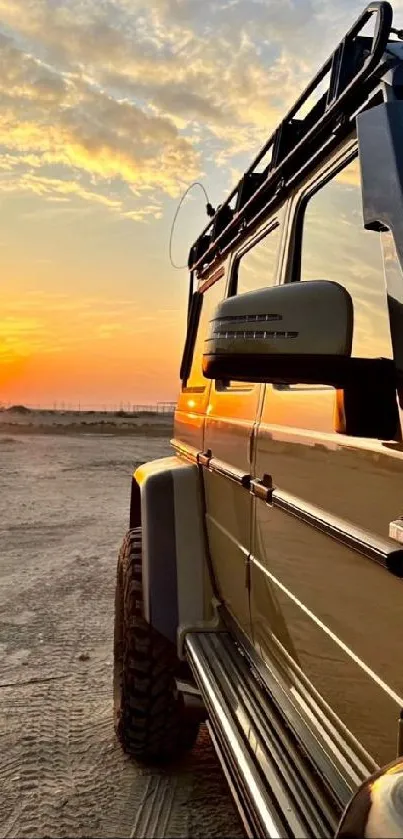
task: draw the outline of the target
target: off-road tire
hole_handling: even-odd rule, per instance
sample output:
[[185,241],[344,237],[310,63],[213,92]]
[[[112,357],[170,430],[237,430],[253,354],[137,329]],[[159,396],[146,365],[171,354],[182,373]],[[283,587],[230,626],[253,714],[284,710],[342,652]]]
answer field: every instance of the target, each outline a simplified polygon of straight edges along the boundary
[[127,531],[120,550],[118,560],[115,601],[114,652],[114,704],[115,730],[125,752],[144,762],[166,761],[175,757],[184,750],[192,747],[197,737],[199,726],[198,722],[189,718],[182,696],[176,692],[175,676],[179,674],[180,663],[177,657],[175,646],[150,626],[143,617],[142,556],[142,538],[141,527]]

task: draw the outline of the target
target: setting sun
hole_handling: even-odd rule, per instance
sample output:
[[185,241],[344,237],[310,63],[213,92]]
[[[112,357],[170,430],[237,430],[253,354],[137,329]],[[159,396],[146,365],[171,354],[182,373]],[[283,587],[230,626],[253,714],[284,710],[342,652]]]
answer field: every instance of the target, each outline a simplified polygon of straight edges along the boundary
[[[23,401],[45,405],[64,399],[74,402],[108,403],[176,398],[186,318],[187,270],[174,271],[167,258],[170,226],[180,195],[194,179],[202,180],[215,207],[224,197],[309,78],[345,26],[345,13],[353,15],[352,5],[329,3],[325,37],[321,10],[309,2],[262,3],[234,2],[211,3],[160,0],[146,7],[139,0],[57,3],[47,0],[0,0],[0,98],[0,269],[2,281],[2,305],[0,325],[0,403]],[[196,191],[186,199],[174,232],[174,262],[186,264],[188,248],[206,221],[204,198]]]

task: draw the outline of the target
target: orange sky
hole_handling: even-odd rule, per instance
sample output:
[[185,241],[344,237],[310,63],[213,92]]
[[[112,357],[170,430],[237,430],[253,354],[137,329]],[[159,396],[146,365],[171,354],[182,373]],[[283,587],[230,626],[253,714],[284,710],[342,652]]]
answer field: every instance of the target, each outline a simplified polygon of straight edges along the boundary
[[[362,7],[356,0],[154,0],[150,4],[137,0],[0,0],[0,266],[1,288],[0,333],[0,403],[52,404],[62,401],[92,405],[145,402],[176,398],[186,312],[187,272],[173,270],[168,263],[169,228],[180,194],[195,177],[203,181],[214,205],[222,199],[307,80]],[[195,192],[180,216],[174,248],[176,261],[186,262],[188,246],[206,220],[200,192]]]

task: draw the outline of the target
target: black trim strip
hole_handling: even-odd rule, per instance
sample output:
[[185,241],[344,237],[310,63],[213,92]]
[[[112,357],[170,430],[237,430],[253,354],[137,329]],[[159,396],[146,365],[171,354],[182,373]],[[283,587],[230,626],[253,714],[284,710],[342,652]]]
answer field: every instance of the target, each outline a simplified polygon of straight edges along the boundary
[[388,539],[377,536],[372,533],[334,515],[315,505],[308,503],[285,491],[274,489],[269,502],[273,506],[322,532],[326,535],[345,545],[349,548],[378,563],[399,577],[403,577],[403,549]]
[[238,484],[247,489],[249,489],[251,480],[250,474],[247,474],[240,470],[230,467],[224,462],[214,457],[212,457],[209,462],[208,466],[209,470]]
[[[189,377],[192,361],[195,341],[199,324],[203,298],[199,291],[195,291],[190,298],[190,303],[188,313],[188,321],[186,337],[183,352],[180,369],[180,380],[185,383]],[[204,386],[202,390],[204,391]]]
[[[194,448],[193,451],[184,444],[177,440],[173,439],[171,444],[179,455],[184,457],[192,462],[232,481],[249,490],[251,483],[251,475],[235,468],[230,467],[228,464],[221,460],[212,456],[211,450],[196,453]],[[264,480],[268,477],[269,476],[264,476]]]
[[171,442],[177,453],[194,463],[230,480],[250,491],[252,495],[292,516],[323,533],[338,542],[379,564],[398,577],[403,577],[403,548],[391,539],[378,536],[315,505],[311,504],[292,494],[278,489],[273,489],[271,476],[265,474],[262,479],[252,479],[251,475],[231,467],[226,463],[212,456],[211,451],[194,453],[179,441],[173,440]]

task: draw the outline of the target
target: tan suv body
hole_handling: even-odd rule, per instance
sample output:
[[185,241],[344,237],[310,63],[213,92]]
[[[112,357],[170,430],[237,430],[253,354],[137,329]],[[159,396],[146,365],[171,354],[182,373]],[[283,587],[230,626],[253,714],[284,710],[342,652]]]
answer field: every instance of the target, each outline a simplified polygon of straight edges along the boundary
[[[330,82],[325,94],[303,118],[300,113],[316,86],[309,88],[191,250],[188,331],[181,370],[182,386],[176,410],[172,457],[143,465],[133,476],[130,533],[143,533],[136,561],[142,565],[141,620],[177,652],[170,673],[180,717],[196,733],[202,698],[213,737],[249,835],[294,836],[348,835],[351,806],[341,827],[336,827],[349,800],[370,775],[402,753],[403,670],[401,652],[403,617],[403,460],[402,432],[403,374],[403,46],[390,38],[391,10],[386,2],[371,5],[329,60]],[[124,734],[122,689],[123,617],[116,629],[118,730],[126,748],[141,757]],[[130,551],[119,563],[117,613],[122,613],[121,595]],[[373,40],[360,36],[363,24],[375,22]],[[354,835],[367,835],[362,817]],[[371,819],[379,817],[374,793]],[[390,776],[401,782],[398,763]]]

